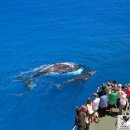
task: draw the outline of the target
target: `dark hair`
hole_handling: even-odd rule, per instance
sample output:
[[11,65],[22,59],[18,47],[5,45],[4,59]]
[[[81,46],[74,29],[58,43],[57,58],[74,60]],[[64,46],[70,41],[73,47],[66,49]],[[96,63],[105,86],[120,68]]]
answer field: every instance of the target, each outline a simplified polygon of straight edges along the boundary
[[115,81],[111,81],[115,84],[117,84],[117,81],[113,80]]
[[122,87],[123,88],[125,88],[124,84]]
[[105,90],[107,88],[104,86],[102,86],[102,90]]

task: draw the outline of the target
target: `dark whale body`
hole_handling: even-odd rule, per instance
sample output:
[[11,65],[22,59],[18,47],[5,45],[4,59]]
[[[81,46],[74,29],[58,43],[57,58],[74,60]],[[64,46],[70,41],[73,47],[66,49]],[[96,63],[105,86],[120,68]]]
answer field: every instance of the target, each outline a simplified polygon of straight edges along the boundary
[[68,82],[81,81],[85,80],[92,76],[97,72],[95,71],[89,71],[91,72],[87,72],[82,74],[81,75],[67,81]]
[[63,82],[63,84],[68,83],[74,82],[77,81],[83,81],[87,79],[96,73],[96,71],[92,71],[84,70],[86,69],[82,66],[81,65],[70,62],[65,62],[61,63],[56,63],[48,65],[44,68],[35,74],[30,77],[17,76],[19,77],[16,79],[22,80],[27,88],[31,88],[29,89],[33,88],[31,87],[33,82],[31,81],[35,78],[41,75],[50,74],[61,74],[66,73],[64,74],[69,74],[71,73],[75,75],[75,74],[77,75],[78,73],[78,76],[76,76],[73,78],[67,81]]
[[81,68],[80,67],[79,65],[74,63],[65,62],[63,63],[56,63],[49,65],[39,72],[33,75],[32,78],[34,78],[43,74],[47,74],[56,73],[60,74],[65,73],[76,71]]

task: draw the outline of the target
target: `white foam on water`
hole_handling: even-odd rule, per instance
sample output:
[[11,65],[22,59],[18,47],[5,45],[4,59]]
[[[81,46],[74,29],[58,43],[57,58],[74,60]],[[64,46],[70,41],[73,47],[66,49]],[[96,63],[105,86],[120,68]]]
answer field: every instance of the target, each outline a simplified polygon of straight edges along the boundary
[[43,69],[47,66],[46,65],[42,65],[36,68],[32,69],[31,68],[31,72],[35,72],[39,70]]
[[41,66],[28,70],[30,71],[26,71],[19,73],[22,75],[34,72],[36,72],[36,71],[44,69],[46,66],[49,66],[47,65],[41,65]]
[[36,88],[36,84],[32,82],[32,83],[27,86],[31,91],[35,86]]
[[55,85],[57,89],[62,90],[63,87],[62,84],[53,84]]
[[43,69],[47,69],[53,66],[55,64],[52,64],[48,65],[50,64],[46,65]]
[[82,67],[78,69],[78,70],[66,73],[69,75],[72,74],[74,75],[77,75],[82,73],[84,69]]

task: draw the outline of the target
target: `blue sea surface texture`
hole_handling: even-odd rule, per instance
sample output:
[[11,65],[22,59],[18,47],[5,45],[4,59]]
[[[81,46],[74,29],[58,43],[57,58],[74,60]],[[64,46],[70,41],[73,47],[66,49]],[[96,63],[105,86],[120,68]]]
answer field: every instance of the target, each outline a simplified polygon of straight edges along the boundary
[[[0,3],[0,68],[0,130],[71,130],[74,122],[75,114],[74,105],[79,105],[86,104],[86,100],[88,97],[92,97],[92,93],[96,91],[97,87],[103,83],[112,80],[116,80],[121,84],[130,83],[130,0],[51,0],[1,0]],[[77,75],[66,74],[60,75],[43,75],[34,79],[29,87],[31,87],[29,90],[25,83],[17,78],[20,76],[27,77],[31,76],[47,65],[55,62],[73,62],[84,66],[88,69],[97,71],[96,74],[84,82],[64,83],[67,80]]]

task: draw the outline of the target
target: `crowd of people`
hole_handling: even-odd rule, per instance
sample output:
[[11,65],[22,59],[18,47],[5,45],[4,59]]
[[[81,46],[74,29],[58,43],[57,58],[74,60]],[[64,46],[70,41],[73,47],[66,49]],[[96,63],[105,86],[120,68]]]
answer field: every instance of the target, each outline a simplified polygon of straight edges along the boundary
[[124,114],[126,107],[130,106],[129,105],[130,93],[130,84],[126,84],[124,85],[120,84],[116,81],[110,81],[97,88],[97,92],[92,94],[94,98],[94,100],[90,99],[92,98],[87,98],[86,104],[85,105],[81,105],[81,106],[79,109],[76,105],[76,114],[74,127],[76,125],[78,126],[78,130],[89,130],[89,126],[94,122],[98,123],[99,122],[99,118],[105,117],[106,113],[106,109],[112,116],[113,112],[113,108],[115,108],[119,109],[118,111],[118,115],[120,115]]

